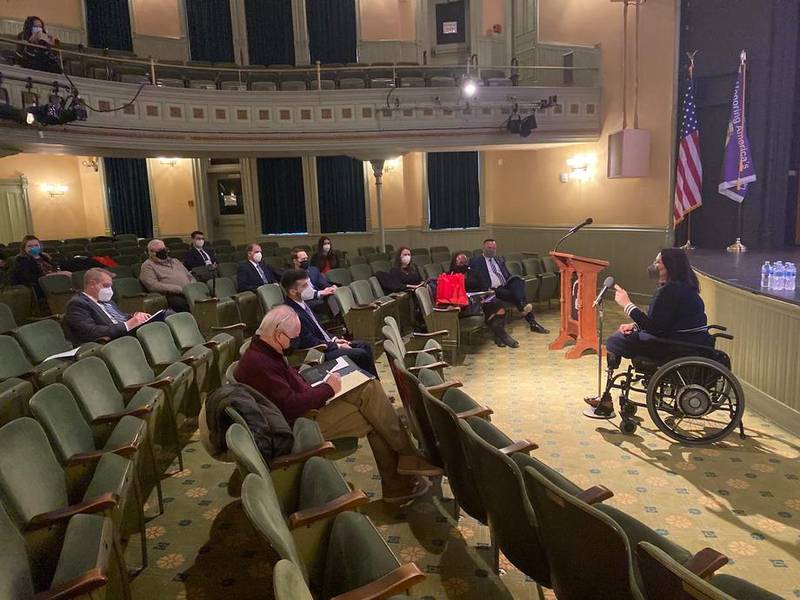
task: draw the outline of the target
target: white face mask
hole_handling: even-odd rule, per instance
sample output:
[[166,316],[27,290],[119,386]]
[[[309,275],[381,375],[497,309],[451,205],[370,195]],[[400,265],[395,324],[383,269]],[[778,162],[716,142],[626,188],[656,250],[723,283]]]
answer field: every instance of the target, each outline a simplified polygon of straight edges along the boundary
[[194,245],[198,248],[203,248],[204,244],[204,240],[203,239],[199,239],[194,241]]
[[257,263],[259,263],[263,260],[262,259],[263,256],[261,252],[256,252],[253,256],[253,261]]
[[40,33],[44,32],[42,27],[33,26],[31,30],[33,34]]
[[310,283],[302,288],[301,293],[301,299],[304,301],[313,300],[315,291],[312,285]]
[[108,302],[112,300],[113,294],[113,288],[109,287],[101,287],[98,293],[98,300],[101,302]]
[[325,253],[328,253],[330,250],[331,249],[331,245],[329,244],[324,244],[322,247],[322,248]]
[[410,264],[411,260],[411,256],[409,255],[401,255],[400,260],[401,264],[405,266],[406,265]]

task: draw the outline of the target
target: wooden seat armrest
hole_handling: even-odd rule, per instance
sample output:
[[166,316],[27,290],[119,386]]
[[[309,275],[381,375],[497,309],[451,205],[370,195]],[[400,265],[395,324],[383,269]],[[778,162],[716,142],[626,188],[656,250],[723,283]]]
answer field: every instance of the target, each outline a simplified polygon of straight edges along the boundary
[[107,343],[111,341],[111,338],[107,336],[103,336],[95,339],[94,342],[99,344],[103,344]]
[[216,297],[209,297],[205,298],[202,298],[194,300],[194,303],[201,304],[218,302],[220,300]]
[[499,449],[501,453],[508,455],[513,453],[520,452],[527,453],[531,451],[539,448],[538,444],[532,442],[528,440],[520,440],[513,443],[508,446]]
[[406,296],[408,294],[405,292],[392,292],[388,294],[389,297],[394,298],[402,298]]
[[493,410],[488,407],[479,406],[472,409],[460,412],[455,415],[460,419],[465,419],[469,417],[478,417],[482,418],[487,417],[493,414]]
[[217,340],[208,340],[202,344],[203,346],[213,350],[214,349],[218,348],[220,346],[220,342]]
[[63,582],[45,591],[34,594],[34,600],[65,600],[77,597],[89,595],[94,590],[103,587],[108,583],[108,578],[105,573],[104,568],[96,567],[78,576]]
[[434,307],[433,310],[435,312],[441,312],[445,313],[450,312],[458,312],[461,310],[459,307],[453,306],[449,306],[447,307]]
[[28,524],[27,529],[32,530],[47,527],[60,521],[68,519],[77,514],[91,514],[114,508],[119,503],[119,498],[117,494],[110,492],[104,494],[76,504],[52,511],[34,516]]
[[591,505],[602,502],[614,496],[613,492],[605,486],[600,485],[598,486],[594,486],[583,491],[576,495],[576,498]]
[[270,465],[271,470],[285,468],[294,464],[304,462],[314,456],[322,456],[335,450],[334,444],[329,441],[325,441],[305,451],[281,456],[273,460]]
[[117,421],[126,416],[145,417],[151,413],[153,408],[151,404],[146,405],[129,410],[122,411],[99,416],[92,421],[93,424],[99,424]]
[[408,563],[400,566],[373,582],[334,597],[330,600],[376,600],[382,598],[387,598],[405,591],[423,580],[425,576],[414,563]]
[[122,456],[129,457],[138,450],[138,445],[128,444],[117,448],[99,450],[91,452],[78,453],[68,458],[66,461],[67,466],[77,465],[94,462],[101,459],[104,455],[113,453]]
[[450,365],[443,361],[438,361],[427,365],[408,367],[408,372],[415,373],[423,369],[436,369],[442,367],[449,367]]
[[458,388],[463,386],[462,382],[454,380],[446,381],[440,384],[426,387],[426,390],[432,395],[436,397],[443,393],[447,390],[453,388]]
[[411,350],[407,350],[405,354],[413,356],[421,354],[441,354],[444,350],[440,348],[429,348],[431,349]]
[[238,329],[242,329],[246,328],[246,323],[237,323],[232,325],[222,326],[212,326],[210,330],[217,332],[224,332]]
[[426,333],[418,332],[413,332],[412,337],[416,338],[425,339],[432,339],[440,337],[445,337],[449,335],[449,330],[439,330],[438,331]]
[[200,358],[196,356],[189,356],[181,358],[180,362],[188,366],[193,367],[197,362],[201,362]]
[[150,295],[150,293],[142,292],[137,292],[139,293],[129,294],[121,294],[121,298],[123,299],[136,298],[142,298],[146,297]]
[[729,558],[725,555],[709,547],[706,547],[695,554],[686,561],[683,566],[699,577],[706,579],[712,576],[714,572],[725,565],[729,562]]
[[350,310],[359,311],[373,311],[378,310],[379,306],[375,304],[369,304],[365,305],[353,305]]
[[319,344],[317,345],[305,348],[299,348],[291,350],[294,353],[306,353],[311,350],[316,350],[322,352],[328,349],[326,344]]
[[30,322],[36,322],[43,321],[51,319],[59,321],[63,318],[63,314],[52,314],[44,316],[29,316],[26,320]]
[[356,490],[344,494],[324,504],[293,513],[288,518],[289,529],[295,529],[309,525],[319,520],[329,518],[341,512],[351,510],[368,503],[369,499],[365,493],[361,490]]
[[174,376],[165,376],[148,382],[127,386],[123,389],[127,393],[134,393],[144,387],[152,387],[157,388],[169,386],[174,382]]

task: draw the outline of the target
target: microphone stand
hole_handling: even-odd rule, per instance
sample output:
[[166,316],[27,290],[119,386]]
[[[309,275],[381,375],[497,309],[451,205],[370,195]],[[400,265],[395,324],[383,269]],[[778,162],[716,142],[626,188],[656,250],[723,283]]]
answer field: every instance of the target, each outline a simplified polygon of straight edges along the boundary
[[560,244],[569,237],[574,234],[577,230],[578,229],[571,229],[563,236],[558,240],[553,249],[553,253],[557,251]]
[[598,357],[597,383],[598,387],[598,398],[602,398],[602,373],[603,367],[602,363],[603,331],[604,307],[604,294],[601,294],[597,303],[598,339],[597,353]]

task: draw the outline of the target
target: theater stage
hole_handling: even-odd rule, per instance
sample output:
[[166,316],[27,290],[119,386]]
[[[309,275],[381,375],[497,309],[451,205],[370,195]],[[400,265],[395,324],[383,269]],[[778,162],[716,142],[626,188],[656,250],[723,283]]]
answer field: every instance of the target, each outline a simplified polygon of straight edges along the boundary
[[724,325],[735,338],[733,341],[721,340],[719,347],[731,355],[733,371],[744,387],[748,409],[761,413],[795,434],[800,436],[800,291],[774,291],[760,288],[760,270],[764,260],[800,263],[800,247],[777,250],[749,252],[741,255],[729,254],[723,250],[694,250],[689,253],[692,264],[699,277],[709,323]]

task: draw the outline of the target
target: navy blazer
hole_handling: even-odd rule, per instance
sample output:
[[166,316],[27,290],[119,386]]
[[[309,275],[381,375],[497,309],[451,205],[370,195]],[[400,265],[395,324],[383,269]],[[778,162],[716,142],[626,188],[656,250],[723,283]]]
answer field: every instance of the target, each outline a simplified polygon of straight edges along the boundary
[[[90,342],[102,337],[114,339],[126,334],[127,329],[124,323],[113,323],[109,316],[91,299],[80,291],[72,297],[67,304],[62,326],[68,339],[76,346],[85,343]],[[117,306],[118,311],[125,313]]]
[[[309,266],[307,270],[310,282],[316,291],[322,290],[332,285],[325,275],[315,266]],[[315,299],[317,296],[315,293]]]
[[[481,256],[471,258],[469,264],[472,275],[480,284],[482,290],[487,290],[491,288],[491,280],[485,258]],[[495,260],[499,267],[501,273],[507,282],[511,279],[512,275],[507,268],[503,257],[495,257]]]
[[301,324],[300,336],[292,340],[292,348],[310,348],[319,345],[326,345],[326,351],[334,350],[339,346],[334,342],[328,342],[324,339],[324,335],[320,328],[303,308],[300,304],[288,298],[285,303],[294,310],[298,316]]
[[239,263],[237,271],[237,292],[250,291],[255,292],[257,288],[266,283],[279,283],[279,279],[269,266],[262,261],[260,265],[267,280],[268,281],[264,282],[253,264],[250,261],[246,260]]
[[[193,268],[198,267],[205,266],[205,261],[197,248],[192,246],[187,252],[184,258],[183,263],[187,270],[191,271]],[[204,245],[203,250],[209,257],[212,264],[217,263],[217,258],[214,249],[208,245]]]

